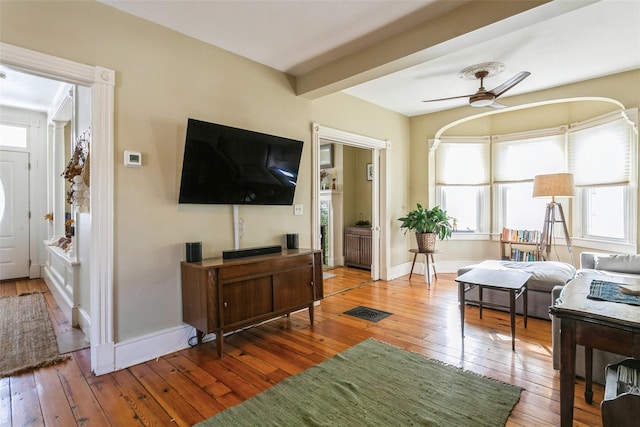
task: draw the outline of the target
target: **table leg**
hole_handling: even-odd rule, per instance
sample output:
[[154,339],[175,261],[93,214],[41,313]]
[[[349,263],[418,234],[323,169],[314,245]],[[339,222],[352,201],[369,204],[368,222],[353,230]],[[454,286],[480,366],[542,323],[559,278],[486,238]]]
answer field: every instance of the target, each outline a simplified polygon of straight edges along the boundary
[[411,269],[410,273],[409,280],[411,279],[413,270],[414,268],[417,255],[417,253],[415,253],[414,256]]
[[516,310],[515,306],[516,302],[516,297],[515,290],[511,289],[510,291],[509,289],[510,309],[511,334],[512,342],[512,351],[515,351],[515,330]]
[[437,281],[438,278],[437,275],[437,270],[436,272],[434,257],[432,252],[431,254],[429,254],[431,258],[431,261],[432,267],[434,271],[434,275]]
[[482,305],[483,297],[483,287],[479,285],[478,287],[479,303],[479,318],[482,319],[483,309],[483,303]]
[[586,403],[591,404],[593,399],[592,384],[593,352],[593,347],[584,346],[585,370],[585,392],[584,394]]
[[425,269],[426,283],[427,281],[429,288],[431,284],[431,279],[429,263],[429,254],[425,254],[425,257],[426,265]]
[[573,423],[574,395],[575,387],[574,383],[575,379],[575,354],[576,352],[575,321],[571,319],[561,318],[561,350],[560,373],[560,393],[561,415],[561,427],[572,427]]
[[523,298],[523,310],[524,324],[524,328],[527,328],[528,310],[528,290],[526,286],[526,284],[523,290],[524,293]]
[[461,334],[463,340],[464,338],[464,318],[465,312],[464,314],[465,306],[465,283],[460,282],[458,285],[459,300],[461,324]]

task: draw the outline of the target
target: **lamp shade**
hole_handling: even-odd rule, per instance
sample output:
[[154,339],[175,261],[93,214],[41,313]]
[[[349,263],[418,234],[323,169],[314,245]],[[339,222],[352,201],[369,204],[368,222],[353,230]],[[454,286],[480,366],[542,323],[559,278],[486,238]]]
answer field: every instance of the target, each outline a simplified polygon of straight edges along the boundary
[[538,175],[534,177],[533,193],[533,197],[574,197],[574,183],[573,174],[569,173],[557,173],[555,174]]

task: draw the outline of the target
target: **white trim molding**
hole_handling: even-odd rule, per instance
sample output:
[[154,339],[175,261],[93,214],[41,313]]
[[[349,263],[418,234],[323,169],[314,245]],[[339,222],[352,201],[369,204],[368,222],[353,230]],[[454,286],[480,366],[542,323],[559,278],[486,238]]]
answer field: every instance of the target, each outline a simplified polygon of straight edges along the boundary
[[350,146],[372,150],[373,177],[372,184],[372,272],[372,280],[388,280],[390,269],[390,251],[388,243],[390,234],[387,217],[388,216],[387,195],[388,188],[387,181],[388,161],[387,150],[391,147],[390,142],[332,128],[330,128],[313,122],[312,127],[312,245],[313,249],[320,249],[320,198],[319,194],[320,188],[320,150],[321,140],[326,140]]
[[114,371],[116,366],[115,361],[113,323],[114,315],[113,292],[113,243],[114,203],[113,198],[114,164],[113,160],[114,144],[114,101],[115,71],[106,68],[87,65],[12,45],[0,42],[0,63],[28,73],[75,84],[90,87],[92,100],[91,123],[92,134],[91,155],[91,205],[90,292],[90,315],[91,331],[90,335],[91,349],[91,367],[94,373],[98,375]]

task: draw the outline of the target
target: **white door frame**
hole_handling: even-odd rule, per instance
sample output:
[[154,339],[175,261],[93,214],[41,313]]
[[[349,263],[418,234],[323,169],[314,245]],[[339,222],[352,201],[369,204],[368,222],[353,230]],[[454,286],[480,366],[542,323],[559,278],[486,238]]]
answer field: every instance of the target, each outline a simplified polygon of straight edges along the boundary
[[28,73],[89,87],[91,88],[91,130],[93,142],[90,147],[92,160],[90,184],[91,226],[90,269],[91,369],[97,375],[115,371],[113,290],[113,232],[114,132],[114,99],[115,71],[98,66],[90,66],[0,42],[0,63]]
[[312,249],[320,249],[320,217],[319,213],[320,207],[319,192],[320,184],[319,180],[320,174],[320,140],[328,140],[355,147],[372,150],[373,175],[372,188],[372,269],[371,274],[373,280],[388,280],[388,274],[390,267],[388,214],[387,197],[387,181],[388,159],[387,151],[391,144],[387,141],[364,136],[328,127],[313,122],[312,127],[312,223]]

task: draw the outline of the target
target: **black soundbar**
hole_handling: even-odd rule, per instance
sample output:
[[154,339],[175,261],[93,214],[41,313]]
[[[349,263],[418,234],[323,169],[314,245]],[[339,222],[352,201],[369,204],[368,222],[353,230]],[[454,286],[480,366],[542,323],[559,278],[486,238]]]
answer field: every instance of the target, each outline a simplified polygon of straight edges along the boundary
[[270,254],[275,253],[279,253],[282,251],[282,247],[279,245],[274,246],[269,246],[249,248],[244,249],[228,250],[222,252],[223,259],[232,259]]

